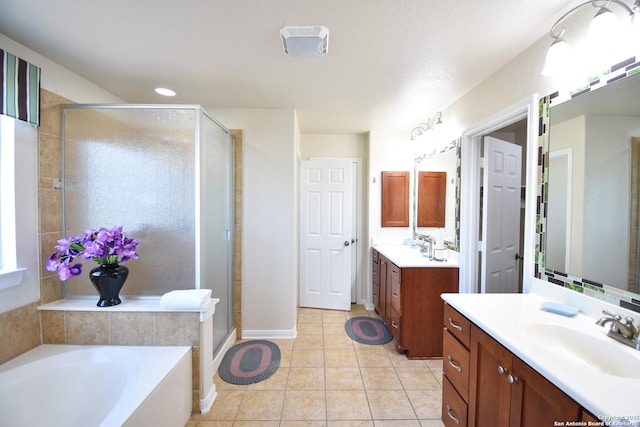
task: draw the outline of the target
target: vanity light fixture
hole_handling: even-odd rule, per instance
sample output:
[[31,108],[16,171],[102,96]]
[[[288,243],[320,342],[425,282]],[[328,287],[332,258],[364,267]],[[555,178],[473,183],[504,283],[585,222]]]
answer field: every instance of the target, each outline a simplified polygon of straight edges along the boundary
[[430,130],[434,130],[435,126],[442,123],[441,118],[442,114],[439,110],[433,117],[428,119],[427,122],[421,123],[413,129],[410,134],[410,140],[415,140],[419,136],[423,135],[426,132]]
[[176,95],[176,92],[170,89],[166,88],[159,87],[155,89],[155,92],[161,95],[171,97]]
[[640,0],[636,0],[632,9],[620,0],[589,0],[574,7],[559,18],[551,28],[550,32],[553,42],[547,52],[544,68],[542,72],[542,76],[557,76],[573,62],[570,46],[562,37],[565,31],[563,27],[558,33],[558,26],[569,16],[584,6],[590,5],[598,10],[590,24],[588,34],[588,42],[590,47],[597,50],[611,52],[617,46],[623,43],[619,40],[612,40],[616,34],[620,32],[620,26],[617,17],[608,7],[615,3],[626,10],[632,22],[636,14],[640,12]]

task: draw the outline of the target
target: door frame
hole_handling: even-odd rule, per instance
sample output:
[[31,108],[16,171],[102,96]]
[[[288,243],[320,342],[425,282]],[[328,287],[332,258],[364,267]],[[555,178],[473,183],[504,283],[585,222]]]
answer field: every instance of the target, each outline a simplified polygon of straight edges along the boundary
[[[352,262],[352,279],[355,275],[355,289],[351,289],[351,302],[358,304],[366,304],[366,299],[362,294],[362,273],[363,251],[362,247],[363,241],[363,196],[363,174],[362,159],[353,157],[326,157],[312,156],[306,160],[331,160],[338,159],[351,161],[351,167],[353,182],[353,226],[352,230],[355,236],[355,262]],[[301,273],[301,266],[298,262],[298,282],[300,281]],[[298,211],[300,211],[302,201],[299,197],[298,206]],[[298,288],[297,304],[299,307],[300,301],[299,290]],[[300,251],[301,245],[299,242],[298,257],[300,257]],[[302,177],[300,168],[298,180]],[[300,233],[300,227],[298,223],[298,236]]]
[[464,131],[462,135],[461,149],[460,238],[460,293],[479,293],[478,273],[480,264],[478,255],[479,229],[479,211],[481,172],[480,168],[481,140],[483,136],[523,119],[527,118],[526,174],[525,185],[527,189],[526,193],[524,223],[524,252],[521,260],[523,269],[523,292],[528,293],[531,279],[534,275],[536,206],[538,173],[538,94],[520,101]]

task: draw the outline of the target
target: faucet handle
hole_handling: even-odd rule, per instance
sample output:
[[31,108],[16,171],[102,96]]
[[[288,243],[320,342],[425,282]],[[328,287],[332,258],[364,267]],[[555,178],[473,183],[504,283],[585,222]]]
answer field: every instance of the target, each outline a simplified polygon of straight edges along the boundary
[[620,317],[622,316],[616,315],[606,310],[602,310],[602,313],[618,321],[619,321],[623,318]]

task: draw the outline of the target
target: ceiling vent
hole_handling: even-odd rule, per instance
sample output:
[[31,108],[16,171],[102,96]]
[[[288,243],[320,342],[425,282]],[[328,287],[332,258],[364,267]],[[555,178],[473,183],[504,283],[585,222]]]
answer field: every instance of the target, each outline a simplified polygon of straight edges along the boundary
[[280,34],[282,39],[283,47],[285,54],[294,57],[321,57],[328,53],[328,37],[329,33],[327,28],[323,26],[286,26],[280,29]]

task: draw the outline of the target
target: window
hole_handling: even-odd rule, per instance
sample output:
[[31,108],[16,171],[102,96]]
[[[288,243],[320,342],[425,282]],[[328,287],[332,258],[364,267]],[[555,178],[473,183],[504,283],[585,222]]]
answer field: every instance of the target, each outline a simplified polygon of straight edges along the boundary
[[37,128],[30,124],[0,114],[0,312],[32,302],[39,298],[39,286],[37,238]]

